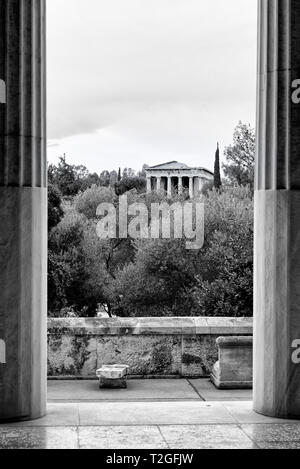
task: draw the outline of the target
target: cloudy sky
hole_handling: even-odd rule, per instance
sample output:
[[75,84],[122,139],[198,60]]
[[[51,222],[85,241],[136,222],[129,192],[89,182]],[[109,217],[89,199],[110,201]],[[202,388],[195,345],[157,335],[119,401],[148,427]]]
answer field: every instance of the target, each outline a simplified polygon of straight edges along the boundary
[[140,169],[144,163],[152,165],[174,160],[195,166],[204,166],[212,170],[216,144],[219,140],[222,148],[231,142],[233,130],[239,120],[255,125],[256,63],[256,0],[85,0],[51,0],[48,4],[48,160],[55,163],[59,155],[66,153],[69,162],[86,165],[93,172],[129,167]]

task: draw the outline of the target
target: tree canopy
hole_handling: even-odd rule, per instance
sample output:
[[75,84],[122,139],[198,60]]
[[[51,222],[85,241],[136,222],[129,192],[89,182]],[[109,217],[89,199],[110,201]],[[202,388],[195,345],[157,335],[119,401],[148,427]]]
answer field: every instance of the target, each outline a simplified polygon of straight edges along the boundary
[[186,249],[186,239],[100,239],[97,235],[97,207],[102,203],[112,203],[118,213],[119,196],[126,194],[129,203],[144,204],[150,209],[151,203],[173,204],[184,201],[188,194],[173,195],[172,201],[163,193],[146,193],[145,164],[139,174],[128,168],[111,171],[102,171],[100,175],[92,174],[83,166],[69,165],[65,156],[60,158],[58,165],[49,165],[49,265],[48,270],[49,314],[53,316],[67,315],[94,316],[99,304],[111,315],[122,316],[187,316],[191,315],[212,316],[252,316],[253,236],[253,183],[255,144],[255,132],[250,126],[240,122],[234,131],[233,144],[225,148],[226,163],[223,167],[228,183],[221,186],[219,145],[215,157],[215,187],[210,184],[204,188],[199,198],[205,205],[205,243],[201,250],[195,251]]
[[238,185],[250,185],[253,189],[254,181],[254,169],[255,159],[256,139],[255,130],[248,124],[244,124],[240,121],[235,129],[233,137],[233,143],[225,148],[224,155],[226,159],[226,163],[223,164],[223,170],[225,175],[231,183]]

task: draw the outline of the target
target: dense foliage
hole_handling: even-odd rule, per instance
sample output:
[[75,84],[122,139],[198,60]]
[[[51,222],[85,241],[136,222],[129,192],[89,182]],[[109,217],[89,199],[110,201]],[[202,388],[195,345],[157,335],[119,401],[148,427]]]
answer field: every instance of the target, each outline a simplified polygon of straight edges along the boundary
[[[49,169],[49,272],[48,276],[49,300],[49,314],[53,316],[71,315],[94,316],[99,305],[111,315],[122,316],[252,316],[253,276],[253,157],[255,137],[251,128],[240,123],[234,134],[234,144],[225,149],[227,164],[224,169],[227,177],[221,185],[208,184],[200,197],[205,206],[205,242],[203,248],[197,251],[186,249],[186,239],[151,239],[147,240],[121,239],[100,239],[97,235],[97,207],[102,203],[112,203],[118,212],[119,195],[127,194],[129,203],[145,203],[149,209],[152,202],[169,203],[164,194],[146,194],[145,167],[137,175],[130,169],[90,174],[85,168],[69,165],[63,156],[57,166],[51,165]],[[189,195],[185,193],[172,199],[172,203],[184,201]],[[219,180],[219,151],[216,157],[216,173]]]
[[[250,189],[226,187],[219,191],[212,190],[202,197],[206,207],[205,226],[205,244],[203,249],[199,251],[186,250],[185,240],[100,240],[96,232],[96,208],[99,203],[109,201],[117,205],[117,199],[113,190],[94,186],[76,197],[73,203],[65,207],[65,215],[58,225],[52,229],[49,238],[49,308],[52,313],[68,307],[80,314],[94,314],[97,304],[104,305],[109,313],[121,316],[182,315],[218,315],[243,316],[252,314],[253,201]],[[150,203],[149,196],[134,191],[129,194],[131,201]]]
[[235,129],[233,137],[233,143],[225,148],[224,154],[226,159],[226,163],[222,165],[224,173],[230,183],[240,185],[250,185],[253,189],[254,181],[254,167],[255,159],[256,139],[255,130],[250,125],[240,122]]

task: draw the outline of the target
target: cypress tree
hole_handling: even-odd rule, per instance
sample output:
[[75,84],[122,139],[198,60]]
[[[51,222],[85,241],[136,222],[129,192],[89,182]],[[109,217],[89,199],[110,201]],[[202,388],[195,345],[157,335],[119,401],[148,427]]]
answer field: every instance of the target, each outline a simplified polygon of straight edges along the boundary
[[219,142],[217,145],[217,148],[215,156],[214,177],[214,187],[219,190],[222,185],[220,171],[220,157]]

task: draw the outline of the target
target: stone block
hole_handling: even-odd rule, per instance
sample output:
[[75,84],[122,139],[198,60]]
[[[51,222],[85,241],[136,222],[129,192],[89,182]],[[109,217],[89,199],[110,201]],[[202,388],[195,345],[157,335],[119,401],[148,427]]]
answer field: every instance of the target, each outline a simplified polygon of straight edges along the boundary
[[233,336],[234,335],[242,335],[244,336],[251,335],[253,330],[253,319],[245,317],[236,318],[224,317],[223,318],[217,317],[207,317],[206,319],[207,321],[208,333],[212,335],[216,335],[220,336],[227,335]]
[[133,332],[134,335],[167,336],[168,335],[192,335],[196,333],[196,327],[195,318],[191,317],[149,317],[147,318],[138,318],[138,322]]
[[117,379],[100,378],[99,383],[99,388],[102,389],[126,389],[127,387],[127,381],[126,376],[125,378]]
[[251,337],[239,336],[241,337],[221,337],[217,339],[218,354],[219,358],[217,363],[214,366],[211,376],[211,380],[216,387],[220,389],[251,389],[253,385],[253,338]]
[[126,365],[107,365],[97,370],[96,375],[99,378],[115,379],[119,379],[123,378],[127,376],[129,367]]
[[99,379],[99,385],[100,389],[103,388],[127,388],[127,376],[129,367],[126,365],[107,365],[97,370],[96,375]]

